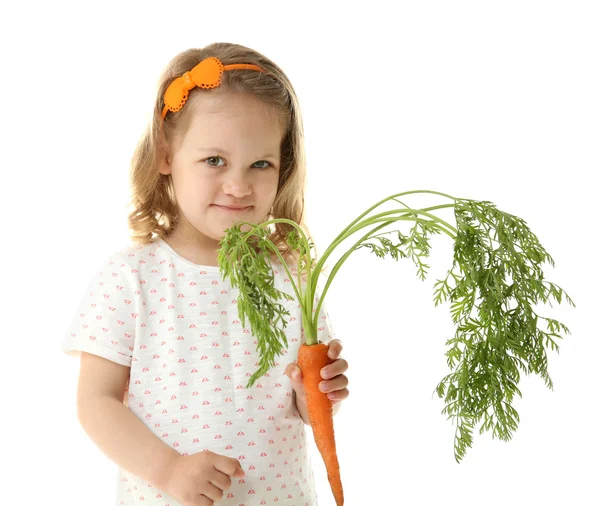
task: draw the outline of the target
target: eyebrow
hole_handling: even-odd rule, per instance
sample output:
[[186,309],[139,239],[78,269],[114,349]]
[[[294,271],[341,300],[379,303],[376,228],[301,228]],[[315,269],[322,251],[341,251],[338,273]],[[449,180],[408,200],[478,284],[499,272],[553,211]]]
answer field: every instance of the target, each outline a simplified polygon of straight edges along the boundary
[[[229,156],[229,154],[227,151],[220,148],[213,147],[209,147],[207,148],[199,148],[195,151],[205,151],[221,153],[226,155]],[[270,158],[275,158],[276,156],[272,154],[267,154],[263,155],[263,158],[272,157]]]

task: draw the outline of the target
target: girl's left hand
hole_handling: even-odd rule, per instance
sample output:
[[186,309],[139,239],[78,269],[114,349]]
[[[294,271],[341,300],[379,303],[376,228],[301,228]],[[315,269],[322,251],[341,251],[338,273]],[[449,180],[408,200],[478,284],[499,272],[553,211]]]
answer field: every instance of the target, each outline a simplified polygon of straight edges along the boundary
[[[342,358],[338,358],[342,350],[341,340],[335,339],[328,344],[328,357],[334,361],[326,366],[321,370],[321,376],[323,380],[320,384],[321,392],[327,392],[329,397],[334,405],[341,402],[349,396],[349,392],[347,386],[349,382],[347,377],[343,374],[348,368],[348,364],[346,360]],[[297,362],[291,362],[286,368],[284,373],[288,376],[297,396],[305,397],[302,374]]]

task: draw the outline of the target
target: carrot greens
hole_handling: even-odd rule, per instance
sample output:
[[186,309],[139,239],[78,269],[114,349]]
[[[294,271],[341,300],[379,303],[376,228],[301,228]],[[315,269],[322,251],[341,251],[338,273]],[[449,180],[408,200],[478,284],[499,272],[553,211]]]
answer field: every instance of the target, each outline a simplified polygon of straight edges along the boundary
[[[416,264],[418,277],[424,281],[429,267],[423,260],[430,254],[428,235],[444,233],[454,241],[454,262],[443,280],[435,280],[435,306],[448,300],[456,334],[445,342],[449,347],[445,354],[450,373],[441,380],[433,391],[447,403],[442,412],[456,421],[454,456],[459,463],[472,443],[472,431],[482,420],[481,432],[492,430],[492,436],[509,441],[520,420],[518,414],[511,404],[515,394],[521,396],[518,385],[520,372],[540,374],[548,388],[554,389],[548,371],[547,348],[557,351],[560,332],[571,333],[567,327],[555,319],[537,314],[532,306],[553,298],[561,304],[563,295],[569,304],[576,305],[561,287],[544,279],[541,265],[547,261],[554,267],[554,261],[522,219],[497,209],[492,202],[453,197],[436,191],[417,190],[392,195],[374,205],[349,224],[332,242],[317,262],[311,255],[312,244],[298,225],[291,220],[274,219],[258,225],[240,221],[226,231],[219,253],[219,265],[224,279],[229,277],[233,287],[239,287],[238,310],[244,326],[246,315],[257,338],[260,357],[259,368],[250,378],[247,387],[251,386],[274,365],[275,357],[288,345],[284,332],[289,314],[277,299],[294,300],[292,296],[274,288],[269,250],[278,256],[287,272],[301,309],[307,345],[316,344],[318,316],[328,289],[336,274],[353,251],[367,247],[378,257],[409,258]],[[269,238],[269,224],[288,223],[293,227],[285,240],[291,248],[299,252],[296,284],[286,262]],[[358,232],[360,237],[336,262],[314,309],[317,280],[327,259],[341,243]],[[409,208],[399,197],[418,193],[436,194],[451,199],[450,203],[419,209]],[[395,222],[415,222],[407,235],[397,230],[377,233]],[[373,210],[388,201],[397,202],[401,207],[364,218]],[[435,215],[435,211],[453,208],[456,227]],[[547,323],[547,332],[537,327],[542,319]],[[241,232],[240,225],[250,225],[250,231]],[[306,279],[304,291],[301,281],[303,275]]]

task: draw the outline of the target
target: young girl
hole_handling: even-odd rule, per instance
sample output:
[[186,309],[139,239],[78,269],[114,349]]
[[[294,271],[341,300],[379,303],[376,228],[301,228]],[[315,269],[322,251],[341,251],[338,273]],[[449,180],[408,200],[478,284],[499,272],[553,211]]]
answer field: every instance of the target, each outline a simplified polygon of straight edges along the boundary
[[[89,437],[119,466],[118,505],[175,506],[242,505],[315,506],[317,501],[305,427],[308,422],[300,372],[294,359],[304,339],[300,308],[296,301],[278,300],[290,314],[285,330],[288,346],[275,366],[246,390],[247,379],[258,369],[259,352],[249,324],[241,325],[236,303],[239,291],[223,280],[217,263],[219,244],[227,228],[242,220],[256,224],[275,218],[286,218],[299,224],[310,237],[303,218],[305,172],[302,122],[295,91],[283,71],[265,56],[241,45],[216,43],[201,49],[190,49],[174,57],[161,77],[152,119],[134,154],[131,167],[132,209],[129,217],[133,243],[109,257],[89,284],[60,349],[82,358],[77,393],[78,418]],[[339,357],[341,349],[323,303],[319,317],[318,339],[327,344],[333,362],[321,371],[336,413],[339,403],[348,396],[347,362]],[[271,237],[294,275],[298,259],[283,240],[292,227],[286,224],[271,225]],[[271,257],[276,288],[295,296],[286,270],[273,251]]]

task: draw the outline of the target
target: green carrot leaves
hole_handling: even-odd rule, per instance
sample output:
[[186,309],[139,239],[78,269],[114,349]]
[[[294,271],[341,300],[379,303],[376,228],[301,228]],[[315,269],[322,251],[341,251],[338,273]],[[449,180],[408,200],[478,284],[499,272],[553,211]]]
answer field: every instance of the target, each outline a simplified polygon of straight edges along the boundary
[[[480,432],[492,429],[492,435],[508,442],[520,419],[511,404],[515,393],[522,396],[516,385],[520,380],[519,369],[527,374],[533,372],[540,375],[552,390],[552,382],[547,370],[547,358],[545,345],[549,344],[554,351],[559,349],[552,337],[563,338],[554,331],[560,329],[570,334],[566,326],[555,320],[538,315],[531,306],[541,300],[546,302],[551,295],[559,300],[563,290],[544,280],[540,265],[547,259],[554,266],[553,260],[522,219],[497,210],[492,203],[457,199],[454,210],[459,230],[455,238],[454,263],[450,272],[457,284],[452,290],[446,280],[436,282],[436,302],[450,298],[453,321],[458,324],[456,335],[445,343],[451,346],[446,354],[450,369],[456,371],[443,378],[435,390],[440,398],[445,395],[446,406],[442,412],[457,420],[455,440],[455,458],[459,463],[472,443],[471,432],[477,422],[484,419]],[[547,320],[550,333],[537,328],[538,319]],[[453,269],[457,265],[463,277],[454,274]],[[512,282],[506,282],[506,275],[512,275]],[[477,318],[471,314],[474,306],[477,310]],[[573,301],[565,294],[567,300],[574,306]]]
[[[291,301],[293,297],[274,288],[271,267],[267,261],[269,248],[279,256],[285,269],[287,265],[268,236],[270,223],[285,222],[294,226],[285,241],[299,253],[298,273],[306,275],[306,292],[291,281],[302,310],[302,320],[308,343],[316,339],[316,319],[328,289],[335,275],[352,252],[362,247],[370,248],[377,257],[411,258],[417,267],[417,276],[424,281],[429,266],[422,261],[429,253],[428,234],[444,233],[454,240],[453,265],[443,280],[437,280],[434,286],[434,306],[449,300],[452,319],[457,326],[455,335],[446,341],[448,366],[451,372],[440,381],[434,391],[446,404],[442,412],[456,421],[454,455],[457,462],[464,458],[467,448],[472,446],[472,430],[481,421],[480,433],[491,430],[492,436],[508,441],[518,426],[519,416],[511,404],[515,394],[522,396],[517,386],[520,379],[519,371],[539,374],[551,390],[553,386],[547,370],[547,347],[558,352],[557,339],[563,339],[559,332],[571,333],[566,326],[554,319],[538,315],[532,307],[540,301],[547,302],[552,297],[560,303],[563,295],[571,305],[576,306],[563,289],[544,279],[541,266],[546,260],[554,266],[554,262],[522,219],[499,210],[491,202],[457,198],[435,191],[412,191],[390,196],[368,209],[337,236],[317,263],[310,255],[312,244],[298,225],[289,220],[279,219],[252,226],[252,231],[241,234],[241,221],[226,232],[219,255],[219,264],[224,277],[231,277],[232,286],[239,286],[238,310],[244,325],[246,315],[259,342],[260,368],[252,376],[247,386],[251,385],[273,365],[275,355],[280,354],[287,340],[277,325],[287,326],[284,316],[290,314],[276,301],[282,296]],[[313,308],[317,279],[326,260],[340,243],[364,228],[369,229],[337,262],[328,278],[316,309]],[[395,197],[413,193],[430,193],[448,197],[453,203],[421,209],[411,209]],[[382,228],[400,221],[415,221],[408,236],[396,230],[398,242],[382,237],[390,232],[375,234]],[[434,215],[431,211],[453,207],[457,228]],[[372,210],[389,200],[399,202],[403,207],[365,218]],[[540,320],[545,320],[549,331],[537,329]],[[381,244],[369,243],[368,239],[375,239]]]
[[272,268],[265,255],[270,242],[266,238],[269,229],[257,228],[254,232],[258,237],[258,245],[261,249],[257,252],[250,242],[243,237],[239,225],[235,225],[222,240],[218,256],[218,260],[224,280],[229,277],[234,288],[239,287],[238,312],[244,327],[247,316],[258,343],[258,350],[260,354],[259,368],[251,377],[246,387],[251,386],[274,365],[275,356],[281,354],[284,345],[289,346],[284,331],[288,322],[283,316],[291,316],[282,304],[275,302],[282,297],[293,301],[292,296],[275,288]]

